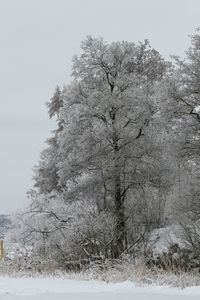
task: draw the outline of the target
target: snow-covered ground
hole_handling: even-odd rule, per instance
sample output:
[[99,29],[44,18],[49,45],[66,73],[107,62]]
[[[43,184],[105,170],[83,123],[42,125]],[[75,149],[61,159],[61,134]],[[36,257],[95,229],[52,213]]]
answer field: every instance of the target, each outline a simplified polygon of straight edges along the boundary
[[200,287],[191,287],[182,290],[178,289],[160,286],[147,286],[139,287],[130,282],[118,283],[108,283],[93,281],[81,281],[57,278],[18,278],[0,277],[0,299],[3,300],[73,300],[131,300],[178,300],[180,299],[185,300],[195,300],[200,299]]

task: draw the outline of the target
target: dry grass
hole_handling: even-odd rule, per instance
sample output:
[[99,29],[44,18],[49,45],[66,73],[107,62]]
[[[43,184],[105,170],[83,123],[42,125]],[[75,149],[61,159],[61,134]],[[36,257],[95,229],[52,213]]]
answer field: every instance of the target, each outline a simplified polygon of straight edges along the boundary
[[165,271],[156,267],[148,268],[142,259],[135,261],[127,257],[117,261],[107,261],[102,264],[93,263],[84,270],[78,273],[72,272],[65,272],[60,270],[56,270],[54,265],[48,264],[43,264],[42,269],[35,266],[30,269],[25,266],[20,266],[18,262],[9,262],[0,261],[0,272],[1,276],[24,277],[47,277],[51,276],[58,277],[64,277],[69,279],[86,280],[99,280],[109,282],[116,282],[131,281],[139,286],[144,285],[158,285],[176,287],[184,288],[190,286],[196,286],[200,285],[200,274],[196,272],[187,272],[179,271],[175,273],[169,270]]

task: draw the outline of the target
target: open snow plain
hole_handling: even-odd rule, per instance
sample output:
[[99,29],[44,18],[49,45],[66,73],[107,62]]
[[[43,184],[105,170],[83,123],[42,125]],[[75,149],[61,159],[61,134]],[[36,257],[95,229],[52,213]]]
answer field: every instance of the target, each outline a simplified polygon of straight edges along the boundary
[[147,286],[139,287],[130,282],[118,283],[107,283],[95,281],[82,281],[57,278],[20,278],[0,277],[0,300],[74,300],[146,300],[195,300],[200,299],[200,287],[192,287],[184,289],[172,288],[160,286]]

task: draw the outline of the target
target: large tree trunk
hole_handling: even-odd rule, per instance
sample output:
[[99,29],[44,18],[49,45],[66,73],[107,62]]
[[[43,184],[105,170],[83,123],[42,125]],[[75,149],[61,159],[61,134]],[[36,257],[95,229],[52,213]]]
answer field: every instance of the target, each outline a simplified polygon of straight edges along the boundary
[[121,178],[120,174],[121,170],[120,165],[120,150],[118,144],[118,139],[116,134],[115,133],[113,137],[114,147],[114,158],[115,162],[114,171],[114,192],[115,214],[115,218],[116,222],[114,235],[115,247],[113,253],[114,258],[117,258],[123,253],[125,244],[126,232],[125,212],[124,209],[124,197],[122,197],[121,188]]
[[114,235],[115,241],[114,258],[117,258],[123,253],[124,249],[126,233],[126,229],[125,228],[126,226],[125,221],[124,202],[122,199],[121,192],[120,178],[119,175],[116,175],[115,180],[115,193],[114,197],[115,203],[115,211],[116,223]]

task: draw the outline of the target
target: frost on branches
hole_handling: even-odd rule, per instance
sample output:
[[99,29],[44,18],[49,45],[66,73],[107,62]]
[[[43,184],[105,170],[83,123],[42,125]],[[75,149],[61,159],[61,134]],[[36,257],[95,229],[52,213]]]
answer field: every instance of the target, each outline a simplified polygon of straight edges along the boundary
[[[40,161],[34,169],[35,186],[29,193],[30,205],[20,216],[20,227],[17,234],[19,242],[32,246],[32,257],[37,256],[43,259],[55,262],[59,266],[69,268],[78,261],[82,264],[97,260],[119,258],[128,253],[135,257],[142,254],[147,256],[148,248],[148,240],[153,230],[178,222],[183,226],[183,233],[188,233],[187,247],[191,246],[192,229],[195,224],[191,223],[188,228],[184,227],[186,218],[180,220],[177,216],[181,210],[194,211],[194,205],[199,206],[195,200],[199,192],[197,183],[193,193],[190,192],[199,175],[198,161],[199,131],[199,83],[200,39],[198,32],[192,39],[192,46],[187,53],[187,60],[183,62],[176,57],[176,67],[165,61],[158,52],[151,47],[148,41],[140,43],[119,42],[107,43],[102,39],[88,37],[81,45],[81,54],[73,58],[72,75],[72,82],[61,89],[57,87],[53,97],[47,105],[50,118],[55,117],[57,121],[57,127],[51,138],[47,140],[47,147],[41,154]],[[193,180],[187,180],[189,173]],[[199,223],[199,214],[195,218]],[[190,199],[186,201],[189,193]]]

